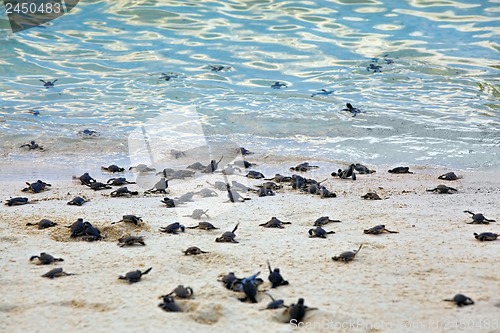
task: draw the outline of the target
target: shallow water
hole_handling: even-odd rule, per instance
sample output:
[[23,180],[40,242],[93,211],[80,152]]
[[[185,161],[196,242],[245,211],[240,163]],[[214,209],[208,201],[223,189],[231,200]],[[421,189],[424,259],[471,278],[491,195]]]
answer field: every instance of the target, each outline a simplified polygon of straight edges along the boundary
[[[0,47],[4,55],[0,61],[0,161],[48,162],[61,168],[116,163],[134,164],[145,159],[133,148],[137,142],[156,143],[156,152],[148,153],[145,160],[157,162],[172,149],[187,149],[206,144],[230,142],[264,154],[377,164],[424,164],[460,168],[498,168],[500,164],[499,57],[499,20],[498,1],[412,1],[403,2],[383,1],[214,1],[210,2],[188,1],[81,1],[72,12],[41,27],[12,34],[6,19],[0,20]],[[44,152],[28,152],[17,147],[29,140],[35,140],[46,148]],[[363,112],[354,117],[342,110],[348,101]],[[87,128],[98,131],[98,137],[83,138],[77,132]],[[39,80],[56,80],[55,88],[44,88]],[[220,72],[211,71],[209,65],[231,66]],[[161,79],[161,73],[173,73],[178,76],[168,81]],[[277,81],[285,83],[287,88],[273,89],[269,86]],[[322,89],[334,92],[330,94],[311,96]],[[367,69],[370,64],[381,67],[379,73]],[[38,116],[30,115],[29,110],[40,111]],[[187,115],[188,120],[179,119],[178,115]],[[135,136],[139,131],[146,139]]]

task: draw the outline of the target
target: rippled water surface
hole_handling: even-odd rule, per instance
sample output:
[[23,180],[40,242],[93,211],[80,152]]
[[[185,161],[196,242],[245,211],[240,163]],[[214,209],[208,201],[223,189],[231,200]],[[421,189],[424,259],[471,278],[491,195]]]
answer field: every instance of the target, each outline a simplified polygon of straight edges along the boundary
[[[426,164],[462,168],[500,167],[500,67],[500,1],[387,1],[123,1],[110,1],[81,1],[74,10],[44,26],[12,34],[4,10],[0,9],[0,157],[3,161],[40,159],[69,166],[89,157],[102,163],[128,159],[130,134],[142,128],[147,136],[147,123],[159,125],[169,134],[194,122],[210,142],[229,141],[264,153],[377,164]],[[43,152],[28,152],[17,147],[29,140],[36,140],[47,149]],[[362,111],[354,117],[342,110],[348,101]],[[77,133],[86,128],[98,131],[98,137],[83,138]],[[191,146],[189,136],[179,135],[175,147]],[[187,111],[192,115],[190,122],[182,123],[174,116]],[[44,88],[40,80],[58,79],[53,88]],[[277,81],[288,85],[277,90],[270,87]],[[210,65],[226,66],[222,71],[212,71]],[[162,78],[162,72],[174,77],[168,81]],[[29,114],[29,110],[39,111],[40,115]]]

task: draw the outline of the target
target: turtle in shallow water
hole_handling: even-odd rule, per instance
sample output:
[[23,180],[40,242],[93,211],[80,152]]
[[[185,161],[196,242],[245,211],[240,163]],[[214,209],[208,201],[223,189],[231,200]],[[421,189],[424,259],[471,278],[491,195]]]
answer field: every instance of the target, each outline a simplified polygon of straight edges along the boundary
[[46,277],[52,279],[57,277],[74,275],[76,274],[72,273],[68,273],[64,272],[62,267],[57,267],[59,268],[55,268],[42,275],[42,277]]
[[84,184],[86,185],[91,188],[91,189],[95,191],[107,189],[112,189],[112,187],[106,184],[99,182],[93,182],[89,184]]
[[197,255],[202,254],[209,253],[211,252],[204,251],[199,248],[200,247],[192,246],[183,251],[184,254],[187,255]]
[[127,235],[129,236],[125,236],[118,239],[118,243],[117,245],[121,247],[130,246],[134,245],[135,244],[139,244],[143,246],[145,246],[144,237],[142,236],[135,236]]
[[353,107],[351,103],[346,103],[346,108],[340,110],[343,111],[350,112],[352,115],[352,117],[356,117],[357,114],[362,112],[361,111],[361,110],[357,108]]
[[134,182],[126,180],[127,179],[123,177],[120,177],[116,178],[112,178],[108,179],[107,184],[109,184],[115,186],[121,186],[127,184],[136,184],[136,182]]
[[161,75],[159,79],[166,80],[164,81],[169,81],[174,78],[178,78],[180,76],[174,73],[165,74],[167,73],[161,73]]
[[446,186],[447,185],[438,185],[436,188],[432,189],[427,189],[426,191],[439,193],[440,194],[450,194],[458,192],[458,190],[454,188]]
[[34,141],[33,140],[28,143],[26,143],[20,146],[20,148],[27,147],[29,151],[30,150],[34,150],[36,149],[43,150],[43,147],[39,145]]
[[147,193],[152,193],[157,192],[166,194],[167,193],[166,190],[168,187],[168,180],[164,177],[162,177],[152,188],[144,192]]
[[311,97],[315,97],[317,95],[322,95],[326,96],[331,94],[335,91],[331,90],[322,89],[318,92],[313,93],[312,92]]
[[470,305],[473,305],[474,303],[474,302],[471,298],[466,296],[462,294],[457,294],[451,299],[444,299],[444,301],[450,302],[454,302],[458,307]]
[[158,305],[160,308],[167,312],[183,312],[181,308],[176,304],[174,298],[171,296],[160,296],[163,298],[163,302]]
[[[92,183],[97,181],[89,175],[90,174],[86,172],[79,177],[78,178],[80,181],[82,185],[90,185]],[[76,178],[75,176],[74,178]]]
[[491,222],[496,222],[496,220],[488,219],[484,218],[486,217],[481,213],[477,213],[477,214],[467,210],[463,211],[472,215],[471,217],[473,221],[468,223],[469,224],[488,224]]
[[364,233],[367,234],[380,234],[385,232],[390,233],[399,233],[396,231],[392,231],[385,228],[385,225],[377,225],[377,226],[367,229],[364,230]]
[[38,259],[37,264],[47,265],[48,264],[58,261],[58,262],[63,261],[65,260],[61,258],[56,258],[51,255],[44,252],[43,252],[38,255],[31,256],[29,260],[32,261],[36,259]]
[[137,195],[139,194],[138,191],[131,191],[126,187],[122,187],[110,193],[111,198],[112,197],[120,197],[124,196],[129,197],[133,195]]
[[374,73],[380,72],[378,73],[382,72],[382,66],[378,65],[379,64],[370,63],[368,67],[367,65],[367,71],[370,71]]
[[335,232],[333,231],[328,231],[328,232],[319,226],[317,226],[317,227],[313,229],[309,229],[308,233],[310,238],[326,238],[326,235],[329,234],[335,234]]
[[123,215],[121,220],[114,222],[110,223],[113,224],[120,223],[122,222],[131,223],[137,226],[139,223],[143,222],[142,218],[135,215]]
[[99,133],[96,131],[88,129],[84,129],[84,130],[78,132],[78,133],[80,136],[85,138],[90,137],[95,137],[99,136]]
[[281,89],[279,88],[283,87],[287,88],[287,85],[284,83],[282,83],[278,81],[277,81],[271,85],[271,88],[274,89]]
[[339,223],[342,221],[340,220],[335,220],[331,219],[327,216],[322,216],[315,220],[313,226],[321,226],[325,225],[329,223]]
[[182,285],[178,285],[173,291],[166,295],[165,295],[161,297],[169,296],[173,295],[179,298],[185,299],[190,298],[194,295],[194,293],[191,287],[185,287]]
[[215,239],[216,242],[222,242],[237,243],[239,242],[235,240],[236,234],[235,236],[235,231],[236,231],[239,225],[239,223],[237,223],[233,230],[224,232],[221,236]]
[[317,308],[313,308],[306,306],[305,306],[303,298],[299,298],[296,304],[295,303],[289,306],[284,312],[287,318],[287,323],[291,323],[292,325],[296,325],[301,322],[304,318],[307,312],[313,310],[317,310]]
[[57,226],[57,223],[55,223],[52,221],[48,219],[43,219],[36,223],[27,223],[26,226],[38,226],[38,228],[39,230],[48,228],[52,227]]
[[179,230],[182,232],[186,231],[185,230],[185,227],[178,222],[175,222],[170,224],[166,227],[161,227],[160,226],[159,231],[172,234],[178,234]]
[[438,179],[442,180],[446,180],[451,181],[457,180],[462,177],[457,176],[454,172],[449,172],[439,176]]
[[409,171],[409,167],[405,167],[399,166],[401,167],[396,167],[387,171],[390,173],[399,174],[413,174],[413,172]]
[[209,230],[220,229],[216,227],[215,226],[208,222],[202,221],[204,222],[199,222],[198,225],[190,227],[185,227],[189,229],[194,229],[196,228],[204,230]]
[[271,283],[271,288],[275,288],[281,286],[288,285],[289,283],[288,281],[284,280],[280,273],[280,269],[276,268],[272,269],[270,264],[268,260],[267,263],[270,275],[268,277],[268,278]]
[[190,217],[194,219],[201,219],[204,214],[207,218],[209,217],[207,213],[207,212],[209,209],[204,210],[202,209],[194,209],[191,215],[183,215],[183,217]]
[[101,166],[101,170],[110,172],[112,173],[121,172],[125,171],[125,169],[116,165],[112,164],[107,167]]
[[41,80],[38,80],[42,82],[44,87],[49,88],[49,87],[53,87],[55,86],[55,82],[59,81],[57,80],[59,79],[56,79],[52,81],[47,81],[40,79]]
[[284,228],[283,225],[286,224],[291,224],[291,222],[284,222],[278,219],[274,216],[270,218],[270,220],[265,223],[258,225],[267,228],[279,228],[283,229]]
[[231,68],[230,66],[218,65],[209,65],[209,67],[211,70],[211,71],[215,72],[219,72],[225,70],[230,70]]
[[493,241],[497,239],[500,235],[495,233],[489,232],[484,232],[480,234],[474,233],[474,236],[477,240],[482,241]]
[[318,167],[320,166],[315,166],[311,165],[307,162],[305,162],[293,167],[288,168],[293,171],[304,172],[314,169],[320,168]]
[[29,191],[35,193],[39,193],[45,190],[47,186],[48,187],[51,187],[51,184],[44,182],[41,180],[37,180],[37,181],[33,183],[25,182],[28,187],[21,190],[24,192],[28,192]]
[[202,197],[214,197],[218,196],[218,193],[210,189],[206,188],[203,189],[199,191],[194,193],[200,195]]
[[362,243],[357,250],[351,251],[342,252],[340,255],[332,257],[332,260],[335,261],[341,261],[348,262],[352,261],[359,252],[363,245]]
[[254,153],[250,151],[243,147],[238,147],[240,148],[237,148],[235,152],[238,154],[240,154],[244,156],[254,154]]
[[140,281],[142,276],[149,273],[151,271],[152,267],[149,268],[143,272],[139,270],[131,271],[125,274],[125,276],[120,275],[117,279],[128,280],[129,283],[134,283]]
[[77,196],[70,201],[66,204],[71,205],[81,206],[86,202],[87,202],[84,198]]
[[8,206],[12,206],[21,205],[27,204],[29,201],[29,199],[25,197],[15,197],[7,200],[5,204]]

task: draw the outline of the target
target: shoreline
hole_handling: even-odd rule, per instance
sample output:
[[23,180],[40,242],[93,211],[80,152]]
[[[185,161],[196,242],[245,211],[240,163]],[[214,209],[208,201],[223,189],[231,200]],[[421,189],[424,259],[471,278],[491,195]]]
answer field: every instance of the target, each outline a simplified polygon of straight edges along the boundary
[[[238,277],[248,276],[260,270],[265,283],[259,288],[290,305],[303,296],[306,305],[319,308],[306,314],[304,331],[327,332],[445,332],[455,322],[463,325],[496,320],[500,303],[500,278],[494,269],[499,258],[500,241],[478,242],[471,233],[490,231],[500,233],[499,224],[467,225],[470,218],[463,210],[482,212],[489,218],[499,220],[500,181],[493,177],[494,172],[453,170],[464,178],[450,182],[437,180],[437,176],[451,169],[411,167],[416,174],[388,174],[385,167],[376,167],[377,173],[359,176],[356,181],[335,179],[328,175],[331,171],[324,166],[317,171],[300,174],[320,180],[327,178],[324,185],[337,194],[336,198],[321,199],[317,196],[299,193],[288,188],[276,192],[276,196],[260,198],[250,193],[252,200],[237,204],[226,203],[225,192],[217,191],[220,197],[208,198],[195,197],[193,202],[170,209],[160,202],[162,195],[133,198],[112,198],[105,195],[111,190],[95,192],[70,179],[56,180],[48,191],[27,196],[38,200],[35,204],[13,207],[2,206],[0,212],[2,248],[1,267],[5,274],[3,281],[5,299],[0,314],[7,316],[0,326],[7,331],[43,331],[43,327],[52,326],[81,332],[118,330],[127,331],[144,328],[191,332],[236,329],[240,331],[291,332],[292,325],[279,323],[282,310],[259,311],[271,300],[263,293],[258,293],[259,304],[242,303],[237,298],[242,295],[225,289],[216,278],[233,270]],[[166,313],[157,307],[160,295],[166,294],[179,284],[193,287],[195,299],[178,301],[189,312],[180,314]],[[191,227],[200,221],[185,216],[195,208],[208,209],[208,221],[221,229],[209,231],[190,229],[178,235],[163,234],[157,229],[175,221]],[[73,223],[80,216],[100,229],[107,239],[96,242],[74,241],[64,226]],[[191,180],[170,182],[170,197],[179,196],[190,190],[199,190],[220,179],[220,175],[205,175]],[[326,239],[309,238],[306,233],[320,215],[342,220],[323,228],[337,232]],[[276,170],[285,175],[293,173],[286,168],[299,163],[269,163],[265,157],[251,155],[248,159],[261,164],[255,168],[270,178]],[[266,260],[279,269],[289,285],[269,290]],[[3,202],[10,196],[25,196],[20,190],[27,179],[0,182]],[[44,251],[64,258],[65,262],[44,266],[31,265],[29,257]],[[121,273],[149,267],[154,269],[138,283],[130,285],[116,279]],[[116,246],[116,239],[125,233],[144,236],[147,245],[122,248]],[[354,261],[346,264],[332,261],[331,256],[358,248],[359,244],[365,244]],[[475,300],[476,305],[460,308],[441,300],[462,293]],[[214,239],[238,223],[237,244],[215,243]],[[135,214],[143,218],[144,224],[139,227],[111,223],[126,214]],[[55,266],[77,275],[48,280],[39,276]],[[257,226],[269,220],[272,216],[293,223],[282,229],[268,229]],[[399,234],[365,235],[363,230],[382,223]],[[53,219],[59,226],[45,230],[24,226],[28,222],[37,222],[42,218]],[[434,194],[425,190],[444,183],[460,190],[455,194]],[[76,195],[84,195],[92,200],[80,207],[67,206],[66,202]],[[196,246],[211,253],[195,256],[184,256],[181,251],[190,246]],[[372,189],[388,200],[366,201],[359,197]],[[100,182],[106,174],[90,174]],[[139,185],[128,185],[129,189],[143,191]],[[244,183],[245,177],[228,177]],[[258,180],[247,180],[250,185],[262,183]],[[492,332],[485,328],[474,331]]]

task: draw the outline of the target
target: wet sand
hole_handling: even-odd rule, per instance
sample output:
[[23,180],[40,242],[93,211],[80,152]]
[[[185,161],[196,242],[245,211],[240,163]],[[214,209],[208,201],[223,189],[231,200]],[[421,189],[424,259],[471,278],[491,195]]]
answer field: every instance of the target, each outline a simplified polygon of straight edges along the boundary
[[[227,203],[226,192],[215,190],[220,196],[211,198],[194,197],[195,201],[170,209],[160,202],[164,195],[158,194],[133,198],[111,198],[108,190],[95,192],[66,177],[40,178],[53,184],[49,190],[38,194],[21,193],[25,181],[36,181],[23,174],[17,179],[0,181],[2,205],[0,209],[0,253],[2,300],[0,304],[0,332],[45,332],[50,329],[77,332],[137,331],[216,332],[232,330],[242,332],[292,332],[294,326],[280,322],[283,310],[260,311],[271,300],[263,292],[258,294],[258,304],[242,303],[237,299],[243,295],[224,289],[217,276],[233,271],[240,278],[260,271],[265,283],[259,288],[290,305],[303,297],[307,306],[319,308],[306,314],[302,331],[321,332],[500,332],[500,277],[498,266],[500,255],[500,239],[492,242],[478,242],[472,234],[489,231],[500,233],[500,222],[483,225],[469,225],[470,217],[464,210],[484,213],[487,218],[500,220],[500,180],[497,172],[448,170],[426,166],[409,166],[415,174],[390,174],[386,171],[393,166],[370,166],[378,171],[372,175],[359,175],[356,181],[334,178],[329,175],[339,164],[322,161],[318,170],[300,174],[318,180],[329,179],[324,183],[338,198],[322,199],[318,196],[300,193],[287,186],[272,197],[258,197],[250,192],[251,200],[244,203]],[[200,221],[184,216],[197,208],[209,209],[207,220],[221,229],[210,231],[191,229],[177,235],[161,233],[157,229],[179,220],[184,226],[194,226]],[[166,313],[159,308],[159,296],[171,292],[179,283],[194,289],[194,299],[178,301],[185,313]],[[169,198],[210,187],[206,182],[225,181],[220,174],[198,176],[190,180],[170,181]],[[70,238],[68,226],[80,217],[98,227],[106,238],[95,243]],[[304,161],[285,162],[252,157],[260,165],[255,168],[271,178],[276,172],[286,175],[293,173],[287,168]],[[337,232],[326,239],[309,238],[307,232],[319,216],[329,216],[343,222],[325,225],[325,229]],[[281,272],[290,285],[269,290],[267,260]],[[125,234],[144,235],[146,246],[118,247],[116,239]],[[154,267],[139,283],[131,284],[116,278],[129,271]],[[34,265],[28,258],[41,252],[64,258],[64,262],[47,265]],[[472,298],[477,304],[461,308],[443,301],[460,292]],[[214,239],[237,224],[241,223],[236,233],[239,244],[215,243]],[[360,244],[365,245],[352,263],[335,262],[330,258],[344,251],[357,249]],[[54,267],[63,267],[65,271],[77,274],[51,280],[40,276]],[[365,235],[363,230],[380,223],[399,234]],[[292,222],[283,229],[269,229],[258,226],[273,217]],[[142,225],[112,224],[127,213],[143,217]],[[3,205],[8,198],[26,195],[34,204],[12,207]],[[44,217],[53,220],[58,226],[44,230],[26,226],[28,222],[36,223]],[[425,190],[443,184],[459,189],[457,194],[436,194]],[[91,200],[81,207],[69,206],[65,203],[78,194]],[[462,175],[463,179],[450,182],[438,180],[437,176],[449,171]],[[196,246],[211,253],[187,257],[181,252],[190,246]],[[359,197],[369,191],[376,191],[385,200],[367,201]],[[120,176],[99,172],[90,172],[99,181]],[[230,179],[257,185],[263,182],[230,175]],[[127,185],[132,190],[145,191],[138,185]],[[128,180],[134,175],[125,173]]]

